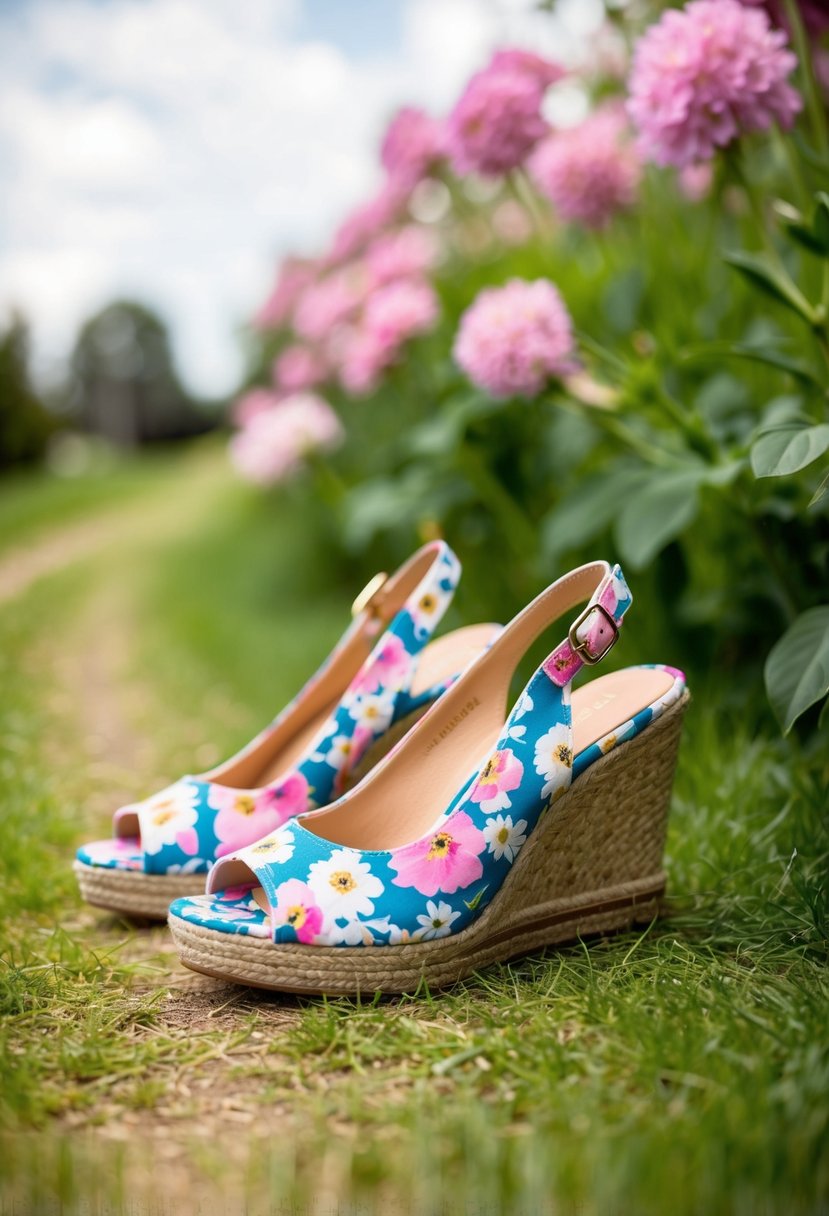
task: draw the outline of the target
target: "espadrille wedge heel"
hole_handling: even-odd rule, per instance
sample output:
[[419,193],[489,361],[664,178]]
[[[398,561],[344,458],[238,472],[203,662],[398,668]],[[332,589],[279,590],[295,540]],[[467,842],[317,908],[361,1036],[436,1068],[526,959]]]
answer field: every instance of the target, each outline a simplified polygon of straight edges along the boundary
[[144,918],[165,919],[172,899],[204,891],[204,876],[218,858],[251,844],[301,813],[326,805],[380,759],[428,709],[473,658],[495,638],[500,627],[488,624],[464,627],[433,641],[429,641],[453,596],[460,572],[460,562],[444,542],[434,542],[415,553],[392,577],[377,575],[355,601],[352,624],[322,667],[274,722],[231,760],[204,775],[186,777],[147,800],[116,811],[113,838],[84,845],[78,852],[74,867],[83,897],[93,905]]
[[[451,984],[487,964],[582,935],[624,928],[656,916],[665,881],[662,858],[677,750],[688,697],[682,672],[660,665],[623,669],[571,690],[580,668],[598,663],[614,644],[632,598],[619,568],[597,561],[557,581],[511,622],[388,756],[353,790],[323,810],[304,815],[256,844],[221,860],[211,873],[206,896],[176,900],[169,921],[182,961],[194,969],[255,986],[298,992],[347,993],[399,992]],[[554,621],[587,600],[587,606],[532,678],[509,714],[506,705],[511,678],[528,647]]]

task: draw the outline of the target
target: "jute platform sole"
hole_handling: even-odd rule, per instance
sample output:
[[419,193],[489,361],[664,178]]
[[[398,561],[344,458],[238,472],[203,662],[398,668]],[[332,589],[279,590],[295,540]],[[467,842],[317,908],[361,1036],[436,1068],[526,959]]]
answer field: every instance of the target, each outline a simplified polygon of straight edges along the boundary
[[205,888],[205,874],[187,875],[153,875],[137,871],[117,870],[100,866],[90,866],[76,859],[73,867],[83,899],[90,904],[123,915],[163,921],[167,918],[170,903],[178,897],[201,894]]
[[206,929],[174,915],[168,921],[183,964],[206,974],[256,987],[297,993],[358,994],[412,992],[424,981],[432,988],[446,987],[486,965],[583,936],[620,930],[655,919],[665,884],[662,862],[671,792],[682,723],[689,698],[688,694],[641,734],[595,762],[542,819],[493,902],[469,928],[454,936],[393,946],[335,947],[289,944]]

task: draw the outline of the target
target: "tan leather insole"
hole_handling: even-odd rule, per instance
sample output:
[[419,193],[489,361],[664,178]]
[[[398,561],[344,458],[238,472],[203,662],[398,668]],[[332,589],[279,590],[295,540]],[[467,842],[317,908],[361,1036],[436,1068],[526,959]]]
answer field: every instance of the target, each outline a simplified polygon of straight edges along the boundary
[[[259,789],[273,781],[290,767],[309,746],[327,718],[337,706],[343,690],[339,689],[309,719],[301,720],[293,732],[287,737],[265,739],[255,751],[244,758],[244,771],[240,773],[238,761],[232,760],[204,776],[217,784],[248,789]],[[410,690],[414,696],[462,671],[492,640],[499,626],[492,624],[464,626],[440,637],[423,649]]]
[[[503,731],[503,718],[494,736],[483,714],[476,729],[468,728],[462,756],[457,745],[448,745],[448,740],[463,733],[447,722],[441,735],[411,756],[403,756],[386,771],[394,769],[398,797],[391,803],[385,801],[381,792],[383,773],[379,772],[351,795],[343,805],[305,817],[304,826],[338,845],[373,850],[396,848],[426,835],[478,765],[484,762]],[[596,678],[572,693],[573,753],[577,755],[667,693],[674,679],[668,672],[640,667],[625,669]],[[259,886],[251,892],[264,911],[270,910],[267,896]],[[245,881],[246,866],[240,863],[238,875],[228,876],[228,885]],[[479,706],[472,706],[461,722],[471,722]],[[428,772],[429,801],[420,795]],[[445,746],[445,753],[439,759],[436,750]]]
[[[497,698],[484,699],[472,693],[452,716],[444,718],[442,730],[416,728],[421,746],[410,747],[396,758],[396,764],[383,766],[344,803],[306,817],[305,827],[344,846],[374,850],[398,847],[427,833],[479,762],[483,764],[503,731],[504,712],[497,713]],[[578,753],[664,695],[671,686],[672,677],[662,670],[647,668],[630,668],[594,679],[573,693],[574,753]]]

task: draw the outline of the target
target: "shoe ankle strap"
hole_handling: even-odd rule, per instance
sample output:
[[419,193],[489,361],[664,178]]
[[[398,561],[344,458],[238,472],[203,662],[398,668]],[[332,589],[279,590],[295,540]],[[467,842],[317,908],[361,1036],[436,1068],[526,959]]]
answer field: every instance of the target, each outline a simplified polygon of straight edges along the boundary
[[[353,608],[355,618],[349,634],[358,633],[373,640],[373,648],[354,679],[360,687],[370,683],[371,671],[395,666],[399,689],[407,688],[414,674],[415,658],[428,642],[450,604],[460,577],[460,562],[449,546],[441,540],[429,543],[414,553],[392,576],[376,575],[358,596]],[[391,658],[399,652],[399,661],[392,665]]]
[[611,568],[605,563],[600,563],[606,570],[586,607],[571,624],[567,636],[551,653],[541,666],[548,678],[559,687],[569,684],[584,665],[594,665],[602,660],[617,642],[623,617],[632,604],[632,596],[618,564]]

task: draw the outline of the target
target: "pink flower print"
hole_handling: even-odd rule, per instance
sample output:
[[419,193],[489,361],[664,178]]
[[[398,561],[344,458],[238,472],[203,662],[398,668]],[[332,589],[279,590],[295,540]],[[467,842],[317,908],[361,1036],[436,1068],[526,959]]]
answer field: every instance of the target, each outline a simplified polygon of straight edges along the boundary
[[249,895],[252,889],[251,883],[246,883],[224,889],[213,896],[214,900],[222,902],[235,902],[243,899]]
[[216,851],[217,858],[236,851],[254,843],[280,826],[282,822],[267,793],[264,799],[258,791],[238,790],[213,784],[208,795],[208,805],[218,811],[214,824],[214,830],[220,844]]
[[509,748],[495,751],[480,774],[470,794],[471,801],[478,803],[487,814],[493,814],[512,805],[509,792],[518,788],[522,780],[524,768],[522,763]]
[[308,885],[296,879],[291,879],[279,885],[274,893],[276,901],[272,908],[271,918],[274,930],[286,925],[293,929],[299,942],[306,944],[312,943],[319,932],[323,921],[323,912],[317,903],[314,893]]
[[299,772],[291,772],[277,784],[268,787],[259,795],[259,802],[270,810],[275,816],[275,826],[280,826],[289,820],[303,813],[308,809],[310,788],[307,779]]
[[389,868],[397,872],[393,884],[402,887],[413,887],[424,896],[434,896],[439,891],[449,894],[468,886],[482,876],[483,868],[479,855],[487,848],[484,836],[465,812],[457,811],[426,838],[393,851],[389,861]]
[[400,637],[390,632],[379,644],[350,685],[349,691],[354,694],[364,694],[371,693],[381,687],[385,688],[400,689],[409,672],[411,659]]

